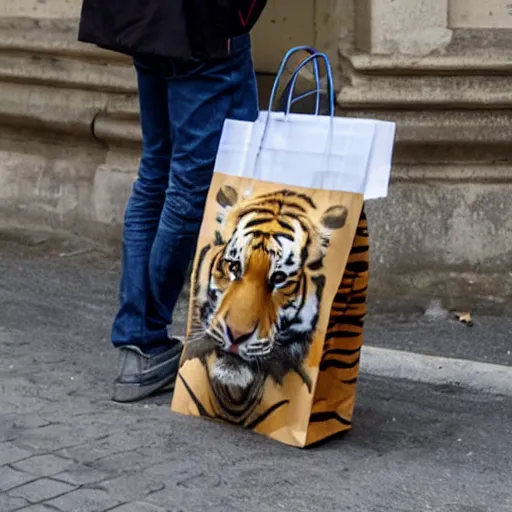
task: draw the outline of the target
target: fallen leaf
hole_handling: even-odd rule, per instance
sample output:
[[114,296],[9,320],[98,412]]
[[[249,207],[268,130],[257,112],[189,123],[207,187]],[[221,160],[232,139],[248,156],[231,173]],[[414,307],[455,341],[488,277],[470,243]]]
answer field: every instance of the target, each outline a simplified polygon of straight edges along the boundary
[[455,317],[462,323],[468,326],[468,327],[472,327],[473,325],[472,317],[470,312],[457,312],[456,314],[455,312]]

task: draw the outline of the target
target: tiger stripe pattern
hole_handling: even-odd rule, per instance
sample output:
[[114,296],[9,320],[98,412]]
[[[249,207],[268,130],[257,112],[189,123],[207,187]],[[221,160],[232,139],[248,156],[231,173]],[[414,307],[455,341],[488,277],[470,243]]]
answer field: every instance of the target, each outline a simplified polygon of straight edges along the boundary
[[332,305],[320,368],[320,372],[315,392],[314,403],[308,431],[307,444],[313,444],[334,434],[351,428],[353,411],[355,400],[355,388],[358,375],[360,356],[363,340],[364,319],[367,311],[367,296],[369,276],[369,238],[366,214],[363,208],[359,221],[354,240],[343,277]]

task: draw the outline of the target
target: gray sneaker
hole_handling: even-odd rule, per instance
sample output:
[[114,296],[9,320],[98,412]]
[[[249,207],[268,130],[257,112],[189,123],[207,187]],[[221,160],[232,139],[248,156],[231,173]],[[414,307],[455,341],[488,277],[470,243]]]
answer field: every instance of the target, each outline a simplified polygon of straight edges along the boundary
[[169,350],[154,356],[147,355],[139,348],[135,346],[124,346],[119,349],[119,373],[114,382],[112,399],[117,402],[132,402],[142,399],[167,386],[174,383],[177,375],[183,345],[178,339],[173,339],[174,343]]

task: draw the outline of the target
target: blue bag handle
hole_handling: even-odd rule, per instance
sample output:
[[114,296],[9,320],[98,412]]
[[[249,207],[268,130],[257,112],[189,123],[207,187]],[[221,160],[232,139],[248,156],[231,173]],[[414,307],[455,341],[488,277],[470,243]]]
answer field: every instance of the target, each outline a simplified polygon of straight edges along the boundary
[[[318,60],[323,60],[326,69],[328,90],[329,114],[333,118],[335,111],[335,103],[334,82],[331,65],[328,56],[324,53],[317,52],[314,48],[307,46],[299,46],[289,50],[286,54],[282,61],[274,82],[270,98],[268,111],[271,112],[273,108],[277,94],[277,91],[285,69],[291,57],[296,53],[300,51],[306,51],[309,55],[295,70],[290,78],[288,96],[286,103],[285,114],[289,114],[294,103],[312,95],[316,94],[315,115],[319,115],[321,95],[321,84]],[[313,63],[315,82],[315,89],[302,94],[296,98],[293,98],[296,83],[300,72],[302,68],[310,63]]]
[[[329,136],[328,147],[330,147],[330,142],[332,135],[332,124],[334,120],[335,106],[334,82],[329,59],[326,54],[318,52],[313,48],[308,46],[299,46],[288,51],[282,61],[274,82],[269,102],[269,107],[264,126],[262,137],[256,150],[253,171],[256,169],[260,155],[266,139],[272,115],[272,110],[277,95],[277,91],[285,69],[288,62],[293,55],[300,51],[307,51],[310,55],[294,71],[289,82],[290,88],[288,95],[285,116],[290,113],[291,106],[297,101],[311,95],[316,94],[316,102],[315,115],[319,115],[321,95],[321,87],[318,61],[323,60],[325,64],[328,84],[329,113],[331,120],[331,128],[329,131]],[[315,81],[316,88],[294,99],[293,95],[297,79],[302,68],[312,62],[314,67]]]

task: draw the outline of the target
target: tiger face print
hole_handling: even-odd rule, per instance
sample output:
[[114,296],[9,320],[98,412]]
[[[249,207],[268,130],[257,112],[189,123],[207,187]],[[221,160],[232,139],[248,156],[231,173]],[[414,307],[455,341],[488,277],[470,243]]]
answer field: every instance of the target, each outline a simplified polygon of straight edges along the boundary
[[214,241],[203,249],[199,257],[195,278],[196,286],[195,291],[193,331],[202,329],[208,341],[206,345],[217,352],[215,367],[211,371],[212,377],[226,385],[248,386],[261,372],[271,376],[279,385],[289,371],[297,371],[309,386],[308,379],[302,367],[317,326],[320,304],[324,287],[323,262],[332,232],[344,227],[347,217],[347,209],[342,206],[333,206],[320,215],[314,202],[307,195],[285,190],[240,200],[236,191],[232,187],[224,186],[219,191],[216,198],[219,205],[218,226]]

